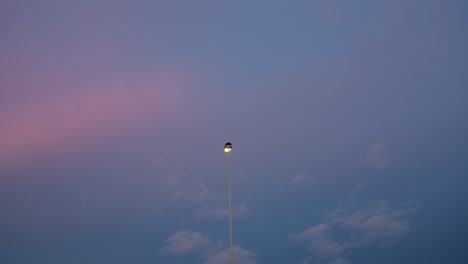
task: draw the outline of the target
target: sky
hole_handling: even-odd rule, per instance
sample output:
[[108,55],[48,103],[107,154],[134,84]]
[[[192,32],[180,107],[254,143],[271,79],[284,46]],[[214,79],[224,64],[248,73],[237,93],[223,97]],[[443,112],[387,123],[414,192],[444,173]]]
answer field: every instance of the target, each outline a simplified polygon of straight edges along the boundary
[[233,236],[235,264],[363,264],[468,263],[468,151],[468,1],[448,0],[319,0],[315,1],[245,0],[231,1],[125,0],[0,0],[0,263],[5,264],[228,264],[229,245],[227,180],[228,162],[222,146],[232,141]]

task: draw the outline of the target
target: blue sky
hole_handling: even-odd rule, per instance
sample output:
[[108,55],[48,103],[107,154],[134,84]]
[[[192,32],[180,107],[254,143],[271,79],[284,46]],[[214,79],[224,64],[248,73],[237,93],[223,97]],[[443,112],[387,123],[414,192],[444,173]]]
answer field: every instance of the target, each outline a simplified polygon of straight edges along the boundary
[[232,155],[235,263],[252,264],[278,263],[305,264],[394,263],[467,263],[467,239],[468,135],[468,60],[467,1],[398,0],[366,1],[212,1],[125,1],[121,0],[69,1],[8,1],[0,1],[0,262],[6,264],[82,264],[131,263],[228,264],[227,179],[227,159],[221,148],[227,140],[233,143]]

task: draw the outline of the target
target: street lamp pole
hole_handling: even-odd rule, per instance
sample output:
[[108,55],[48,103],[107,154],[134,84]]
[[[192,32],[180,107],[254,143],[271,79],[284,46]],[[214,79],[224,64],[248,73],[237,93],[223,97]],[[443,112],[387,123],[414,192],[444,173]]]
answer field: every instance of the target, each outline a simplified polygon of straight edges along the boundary
[[230,259],[229,264],[234,264],[233,248],[232,227],[232,203],[231,172],[231,166],[230,153],[232,149],[232,144],[229,142],[227,142],[224,147],[224,152],[228,153],[227,154],[228,162],[228,193],[229,199],[228,197],[229,203],[229,231],[230,241],[229,239],[230,245],[229,251],[230,253]]

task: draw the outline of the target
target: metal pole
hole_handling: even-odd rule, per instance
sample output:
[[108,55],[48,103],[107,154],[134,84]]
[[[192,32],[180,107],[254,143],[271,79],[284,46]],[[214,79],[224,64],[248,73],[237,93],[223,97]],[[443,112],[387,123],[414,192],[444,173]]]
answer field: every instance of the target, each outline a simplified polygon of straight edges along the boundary
[[232,228],[232,207],[231,180],[231,169],[230,152],[227,153],[228,157],[228,189],[229,203],[229,225],[230,245],[230,264],[234,264],[233,247]]

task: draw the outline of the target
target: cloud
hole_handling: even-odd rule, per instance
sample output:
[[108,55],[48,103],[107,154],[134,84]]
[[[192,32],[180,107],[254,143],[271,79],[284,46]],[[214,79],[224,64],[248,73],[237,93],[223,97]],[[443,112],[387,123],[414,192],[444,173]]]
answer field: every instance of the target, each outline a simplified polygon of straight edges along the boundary
[[178,204],[191,204],[194,212],[204,206],[211,204],[216,201],[219,201],[219,194],[211,188],[210,182],[206,179],[202,179],[198,176],[194,175],[190,168],[186,168],[182,166],[173,165],[174,160],[168,160],[166,161],[158,161],[157,166],[151,164],[154,175],[161,175],[161,177],[156,177],[154,178],[160,188],[156,195],[162,200],[169,202],[175,202]]
[[294,238],[310,241],[311,243],[309,249],[315,253],[319,258],[324,259],[337,257],[342,254],[343,250],[343,246],[336,242],[331,239],[331,230],[332,226],[328,224],[320,224],[320,225],[312,227],[297,234]]
[[295,175],[292,180],[294,184],[302,184],[310,182],[313,182],[313,177],[308,176],[304,173],[300,173],[296,175]]
[[302,239],[308,239],[308,240],[316,238],[323,237],[325,233],[329,231],[331,227],[329,224],[320,224],[320,225],[312,227],[308,229],[303,231],[296,235],[297,238]]
[[126,81],[105,85],[92,91],[84,90],[70,95],[32,102],[19,103],[8,108],[0,113],[0,167],[20,163],[30,159],[54,154],[63,149],[81,145],[76,143],[89,143],[98,138],[106,138],[131,128],[139,122],[156,118],[162,118],[163,111],[167,111],[170,106],[167,102],[172,94],[168,89],[174,86],[163,80],[141,78],[131,81]]
[[[125,133],[144,120],[161,121],[175,108],[184,104],[174,101],[178,85],[174,82],[173,73],[178,70],[173,66],[167,73],[167,68],[128,70],[132,60],[129,55],[132,51],[131,44],[135,38],[131,37],[137,26],[135,18],[141,16],[141,10],[134,5],[118,1],[112,1],[112,5],[116,4],[123,9],[108,13],[109,1],[88,1],[94,8],[86,8],[87,4],[62,4],[57,1],[44,0],[36,6],[25,6],[14,1],[1,1],[0,13],[6,15],[4,20],[5,24],[0,36],[2,43],[0,50],[0,168],[7,167],[21,167],[31,161],[57,156],[63,151],[79,149],[85,145],[95,143],[97,139],[108,139],[119,133]],[[11,10],[22,10],[15,13]],[[178,82],[184,78],[178,78]]]
[[341,9],[334,5],[328,5],[324,10],[321,16],[321,21],[328,25],[341,23],[344,18]]
[[195,251],[201,247],[209,241],[199,232],[193,232],[185,230],[177,232],[165,240],[166,246],[163,247],[160,252],[162,254],[169,254],[173,255],[180,256],[186,255]]
[[359,182],[355,185],[354,185],[352,189],[349,193],[350,195],[354,195],[362,191],[367,185],[369,180],[368,176],[366,176],[362,178],[360,182]]
[[197,179],[192,180],[186,179],[184,180],[178,181],[175,187],[172,195],[175,200],[188,201],[204,201],[215,198],[216,194],[207,187],[206,184]]
[[384,242],[395,239],[408,232],[410,229],[409,219],[407,217],[413,210],[401,209],[393,209],[389,208],[386,202],[381,202],[368,210],[359,210],[349,215],[340,212],[334,216],[331,217],[331,221],[339,225],[343,229],[360,232],[362,236],[360,240],[356,242],[356,245],[363,244],[367,244],[373,242]]
[[[378,170],[382,170],[388,167],[390,163],[390,159],[388,158],[389,144],[387,141],[383,141],[373,144],[368,148],[366,153],[362,161],[367,167]],[[348,193],[351,195],[355,195],[363,191],[369,185],[370,179],[369,175],[365,175],[365,176],[361,178],[359,182],[353,186],[352,190]]]
[[[258,264],[258,261],[257,261],[254,253],[238,246],[233,247],[234,260],[236,263],[249,264]],[[206,261],[205,260],[204,264],[228,264],[229,262],[229,249],[226,249],[212,256]]]
[[[165,246],[160,250],[160,254],[165,255],[171,255],[181,257],[194,253],[201,253],[204,257],[205,261],[204,264],[228,264],[229,260],[229,248],[225,248],[220,250],[223,246],[223,241],[215,241],[199,232],[194,232],[186,230],[180,230],[165,240]],[[234,246],[233,249],[234,258],[236,263],[249,264],[258,264],[254,253],[239,246]]]
[[[302,231],[292,236],[296,240],[308,241],[310,244],[309,249],[321,263],[350,263],[342,257],[349,249],[372,245],[384,246],[391,243],[411,230],[409,216],[415,212],[415,208],[411,203],[404,207],[395,209],[389,207],[387,202],[382,201],[369,208],[357,210],[351,213],[349,213],[341,207],[328,214],[324,223],[318,225]],[[347,237],[338,240],[337,237]]]
[[[200,210],[196,213],[196,217],[200,219],[205,218],[207,218],[211,220],[219,220],[224,219],[228,217],[228,208],[223,208],[220,207],[216,208]],[[233,208],[233,217],[247,217],[250,213],[250,212],[246,204],[247,203],[240,203]]]
[[344,259],[340,258],[337,258],[332,260],[328,262],[326,263],[328,264],[349,264],[350,262]]
[[390,161],[389,160],[387,156],[389,145],[386,141],[384,141],[371,145],[367,151],[366,155],[364,159],[367,165],[372,168],[377,169],[383,169],[388,167]]
[[350,262],[346,260],[341,258],[337,258],[330,261],[324,262],[314,262],[310,259],[312,258],[308,258],[300,262],[300,264],[316,264],[320,263],[327,264],[349,264]]

